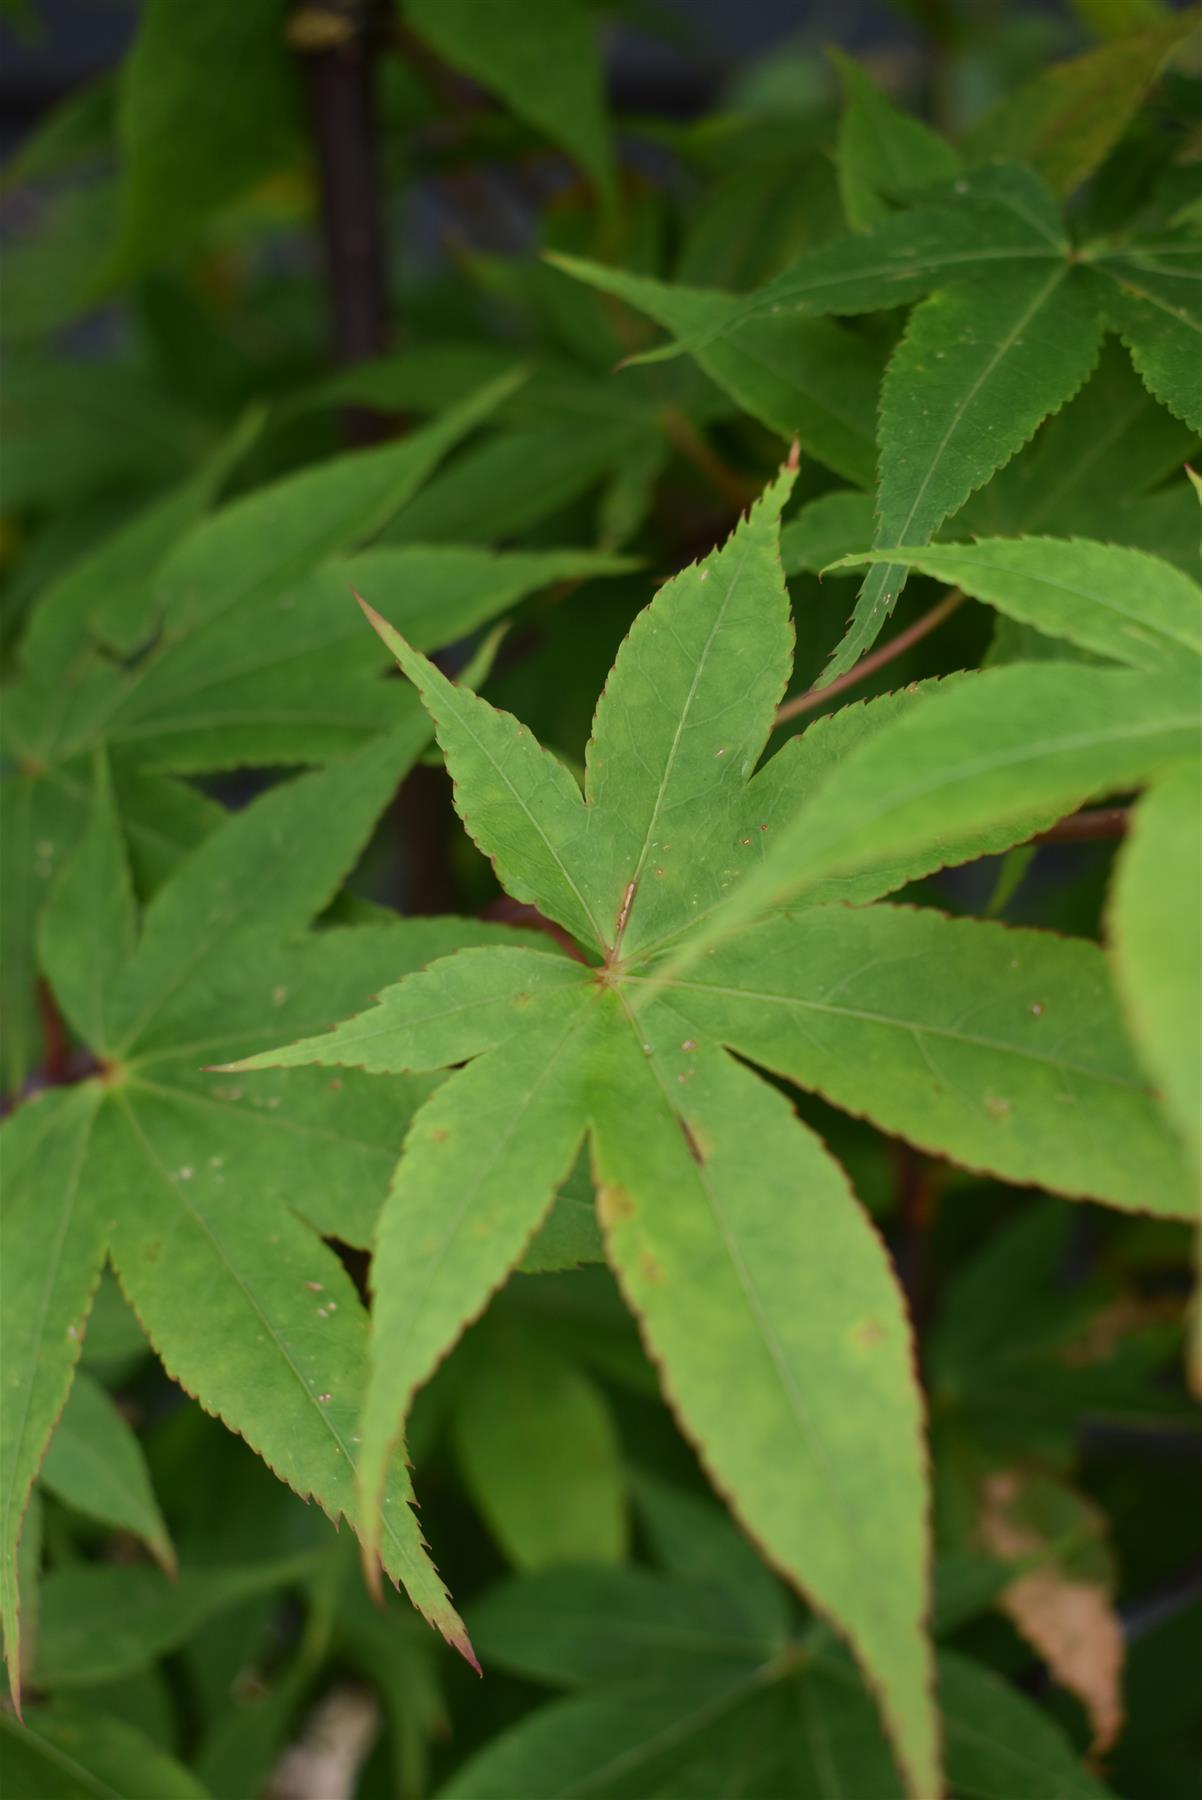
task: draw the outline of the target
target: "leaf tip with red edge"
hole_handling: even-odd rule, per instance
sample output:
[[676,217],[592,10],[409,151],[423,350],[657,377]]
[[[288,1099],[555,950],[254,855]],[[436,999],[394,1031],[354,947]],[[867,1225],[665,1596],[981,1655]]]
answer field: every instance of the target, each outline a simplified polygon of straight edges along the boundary
[[482,1678],[483,1672],[466,1630],[460,1629],[447,1634],[447,1643],[460,1654],[463,1658],[473,1669],[477,1675]]

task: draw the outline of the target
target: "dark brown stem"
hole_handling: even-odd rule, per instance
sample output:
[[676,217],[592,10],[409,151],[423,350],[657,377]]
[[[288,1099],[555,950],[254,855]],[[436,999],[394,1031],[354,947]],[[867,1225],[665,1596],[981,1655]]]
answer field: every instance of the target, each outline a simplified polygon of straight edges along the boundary
[[44,1086],[63,1085],[68,1079],[69,1042],[65,1025],[52,990],[46,980],[39,980],[37,992],[37,1002],[44,1043],[41,1077]]
[[664,408],[661,414],[662,427],[666,436],[680,454],[697,469],[722,497],[728,501],[740,512],[750,504],[758,492],[757,486],[731,469],[679,409],[670,406]]
[[[388,347],[390,332],[387,274],[375,122],[374,63],[380,39],[380,20],[375,0],[324,0],[296,7],[289,26],[289,42],[296,51],[306,87],[319,179],[322,232],[327,272],[332,353],[336,363],[347,365],[379,355]],[[389,433],[393,425],[365,407],[347,407],[343,414],[343,434],[349,444],[373,443]]]
[[900,1140],[892,1144],[894,1181],[898,1204],[899,1233],[896,1245],[898,1275],[907,1298],[915,1330],[919,1334],[930,1317],[933,1295],[932,1233],[938,1194],[938,1165],[910,1145]]
[[1129,809],[1121,806],[1081,810],[1066,817],[1033,838],[1034,843],[1105,841],[1119,839],[1126,835],[1129,827]]
[[850,670],[823,687],[813,687],[783,704],[777,711],[775,722],[776,726],[823,706],[831,699],[890,663],[937,628],[963,604],[965,597],[959,589],[949,593],[925,614],[887,643],[864,657]]

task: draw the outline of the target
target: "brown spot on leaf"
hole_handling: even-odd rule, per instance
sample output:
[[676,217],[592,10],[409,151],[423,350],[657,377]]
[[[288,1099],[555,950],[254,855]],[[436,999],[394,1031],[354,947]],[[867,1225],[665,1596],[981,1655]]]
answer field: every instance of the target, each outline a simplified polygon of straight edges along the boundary
[[665,1279],[663,1267],[658,1260],[649,1252],[644,1250],[640,1253],[639,1260],[640,1269],[646,1281],[652,1285],[662,1285]]
[[853,1341],[860,1347],[871,1348],[885,1341],[887,1334],[885,1328],[878,1320],[870,1318],[857,1323],[852,1332]]
[[448,1141],[449,1133],[445,1128],[433,1128],[429,1134],[429,1141],[436,1144],[440,1144]]
[[634,1215],[635,1207],[633,1199],[627,1190],[619,1184],[611,1184],[601,1183],[597,1190],[597,1201],[599,1214],[602,1224],[606,1226],[615,1226],[628,1220]]

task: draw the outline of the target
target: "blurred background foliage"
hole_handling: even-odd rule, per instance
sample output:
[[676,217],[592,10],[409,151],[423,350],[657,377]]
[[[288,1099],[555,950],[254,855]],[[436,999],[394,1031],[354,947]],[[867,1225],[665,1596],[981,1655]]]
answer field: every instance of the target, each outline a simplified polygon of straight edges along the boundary
[[[1047,66],[1162,20],[1158,0],[1020,6],[987,0],[898,0],[894,6],[778,0],[523,0],[550,48],[541,73],[466,0],[361,7],[350,0],[8,1],[2,31],[3,433],[0,648],[9,674],[22,673],[22,637],[48,597],[83,584],[77,618],[128,657],[144,653],[147,570],[189,518],[351,446],[402,435],[517,366],[526,378],[449,456],[383,533],[383,543],[624,553],[632,562],[605,577],[527,581],[488,688],[569,760],[580,758],[594,696],[649,585],[721,539],[778,458],[781,441],[686,360],[612,371],[651,339],[642,320],[555,273],[538,252],[567,249],[700,286],[749,287],[844,228],[850,202],[831,154],[856,72],[825,52],[834,43],[899,103],[958,139]],[[475,1751],[538,1716],[557,1687],[579,1683],[589,1729],[608,1734],[604,1620],[680,1615],[687,1635],[699,1593],[770,1638],[797,1611],[710,1498],[603,1266],[517,1276],[421,1396],[411,1436],[427,1534],[489,1670],[483,1685],[399,1602],[377,1612],[363,1594],[354,1549],[167,1380],[107,1276],[87,1334],[82,1383],[44,1471],[26,1555],[45,1559],[39,1630],[40,1761],[9,1716],[0,1720],[12,1798],[101,1792],[69,1772],[76,1758],[118,1793],[304,1794],[421,1795],[451,1783]],[[1079,1750],[1112,1735],[1105,1776],[1127,1800],[1187,1800],[1202,1759],[1196,1673],[1202,1632],[1202,1437],[1178,1373],[1189,1254],[1182,1229],[1027,1194],[942,1166],[804,1097],[890,1241],[917,1315],[932,1419],[943,1642],[1003,1677]],[[1189,433],[1149,409],[1123,360],[1107,355],[1092,383],[981,501],[1026,508],[1108,422],[1122,420],[1109,454],[1075,496],[1084,533],[1117,504],[1144,506],[1126,536],[1189,566],[1198,524],[1162,483],[1190,451]],[[488,867],[456,828],[442,771],[415,769],[342,903],[508,916]],[[1112,845],[1055,843],[918,886],[907,898],[1096,937]],[[783,1761],[748,1784],[703,1740],[632,1794],[807,1793],[780,1718],[747,1727]],[[1168,130],[1198,134],[1197,80],[1180,67],[1165,76],[1108,161],[1110,197],[1139,190]],[[798,688],[812,681],[843,628],[848,584],[815,576],[829,547],[797,541],[789,568],[799,631]],[[861,688],[866,694],[977,662],[991,650],[985,614],[970,608]],[[872,477],[870,393],[865,447],[803,466],[795,508]],[[42,1008],[15,1089],[64,1079],[72,1053]],[[1122,1732],[1106,1660],[1056,1638],[1068,1588],[1086,1595],[1086,1637],[1124,1657]],[[239,805],[273,770],[196,775],[188,790]],[[1005,1776],[952,1765],[957,1791],[1017,1800]],[[898,326],[888,312],[863,322],[865,354],[884,357]],[[898,606],[900,627],[928,609],[936,590],[915,578]],[[313,1786],[322,1756],[342,1769],[342,1788]],[[628,1644],[613,1665],[637,1680]],[[1020,1594],[1014,1562],[1039,1574]]]

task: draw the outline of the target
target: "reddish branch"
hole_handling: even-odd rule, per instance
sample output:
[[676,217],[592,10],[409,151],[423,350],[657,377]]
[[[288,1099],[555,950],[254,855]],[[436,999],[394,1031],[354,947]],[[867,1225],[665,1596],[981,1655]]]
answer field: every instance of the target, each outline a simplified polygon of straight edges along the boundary
[[959,589],[949,593],[920,618],[887,643],[864,657],[851,669],[827,685],[813,687],[783,704],[777,711],[775,722],[776,726],[823,706],[831,699],[893,661],[937,628],[960,607],[965,597]]
[[1122,838],[1127,833],[1129,822],[1129,809],[1120,806],[1081,810],[1069,815],[1036,836],[1032,841],[1036,843],[1102,841]]

